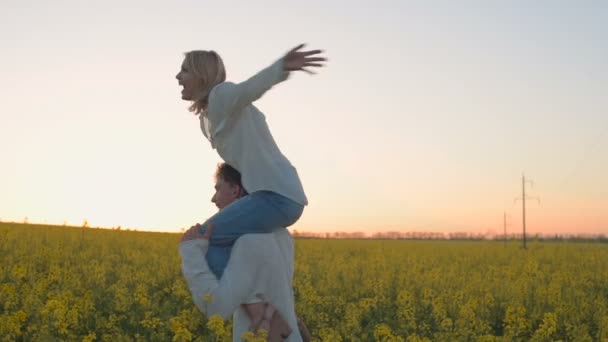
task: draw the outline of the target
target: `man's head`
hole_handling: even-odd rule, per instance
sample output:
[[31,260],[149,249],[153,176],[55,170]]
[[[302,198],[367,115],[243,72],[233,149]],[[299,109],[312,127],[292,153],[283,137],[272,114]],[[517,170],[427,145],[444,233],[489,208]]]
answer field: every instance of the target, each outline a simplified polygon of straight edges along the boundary
[[211,200],[220,210],[222,209],[239,198],[247,194],[241,183],[241,175],[236,169],[225,163],[220,163],[217,167],[215,175],[215,193]]

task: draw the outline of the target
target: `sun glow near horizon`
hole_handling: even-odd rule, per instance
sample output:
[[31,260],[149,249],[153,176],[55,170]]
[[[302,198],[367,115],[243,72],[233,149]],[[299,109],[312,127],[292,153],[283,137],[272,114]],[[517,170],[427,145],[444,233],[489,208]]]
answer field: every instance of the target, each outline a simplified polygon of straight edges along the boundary
[[[89,7],[73,0],[53,5],[1,4],[0,37],[3,41],[0,88],[0,156],[0,220],[47,223],[100,226],[176,232],[212,215],[217,209],[211,204],[214,166],[221,160],[200,134],[196,117],[187,111],[175,79],[184,51],[209,47],[223,54],[230,80],[243,81],[300,42],[326,50],[330,62],[314,76],[296,74],[267,93],[256,105],[264,111],[278,145],[297,168],[311,204],[293,229],[315,232],[356,231],[502,232],[504,211],[508,216],[508,231],[521,230],[521,203],[513,201],[521,194],[521,172],[536,182],[528,194],[541,197],[540,204],[530,201],[528,212],[529,233],[608,233],[608,148],[607,49],[605,43],[608,5],[599,2],[585,7],[567,4],[514,2],[483,7],[439,1],[434,4],[380,1],[372,8],[355,1],[344,7],[338,1],[324,2],[320,13],[308,4],[286,4],[277,1],[263,9],[249,3],[205,5],[193,1],[125,7],[115,0]],[[231,13],[233,25],[227,27],[222,16],[208,16],[204,25],[199,24],[200,12]],[[255,27],[245,25],[252,16],[263,18]],[[209,34],[205,27],[221,28]]]

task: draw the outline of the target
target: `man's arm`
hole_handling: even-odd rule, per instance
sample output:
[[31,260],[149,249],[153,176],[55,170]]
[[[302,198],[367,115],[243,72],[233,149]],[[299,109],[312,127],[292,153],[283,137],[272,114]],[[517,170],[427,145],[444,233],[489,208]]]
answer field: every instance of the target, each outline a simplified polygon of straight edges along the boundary
[[[182,269],[183,273],[196,305],[200,310],[208,316],[217,314],[225,319],[229,318],[241,303],[245,303],[250,296],[248,284],[251,282],[253,269],[241,268],[237,265],[230,265],[226,269],[222,278],[218,281],[214,274],[210,270],[205,257],[209,243],[207,239],[197,239],[184,241],[180,244],[179,248],[182,259]],[[234,267],[240,268],[237,271]]]

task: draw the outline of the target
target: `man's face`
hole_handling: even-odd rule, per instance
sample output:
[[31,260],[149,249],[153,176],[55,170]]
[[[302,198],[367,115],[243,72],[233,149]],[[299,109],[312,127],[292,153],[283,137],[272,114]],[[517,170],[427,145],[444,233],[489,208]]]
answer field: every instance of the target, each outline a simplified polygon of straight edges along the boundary
[[215,185],[215,193],[211,200],[220,210],[222,209],[240,197],[240,188],[238,185],[234,185],[227,182],[220,177],[219,177]]

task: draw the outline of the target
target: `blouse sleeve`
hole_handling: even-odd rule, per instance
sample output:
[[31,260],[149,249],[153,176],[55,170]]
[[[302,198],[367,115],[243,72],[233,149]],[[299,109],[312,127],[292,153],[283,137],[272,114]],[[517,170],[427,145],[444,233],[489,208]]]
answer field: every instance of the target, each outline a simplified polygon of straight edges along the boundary
[[289,72],[283,70],[283,60],[281,59],[259,72],[244,82],[236,83],[226,82],[219,84],[212,89],[209,96],[208,113],[209,120],[214,134],[225,125],[224,121],[228,119],[250,104],[262,97],[263,94],[275,85],[287,79]]

